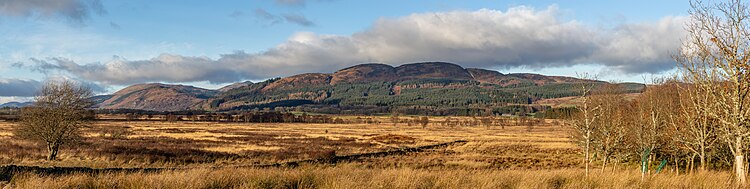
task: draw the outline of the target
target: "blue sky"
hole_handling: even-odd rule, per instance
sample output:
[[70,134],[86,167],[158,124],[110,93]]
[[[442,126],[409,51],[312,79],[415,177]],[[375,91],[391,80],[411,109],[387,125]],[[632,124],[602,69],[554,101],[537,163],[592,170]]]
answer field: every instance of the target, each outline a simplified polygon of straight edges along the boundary
[[150,82],[179,83],[215,89],[228,83],[310,72],[332,72],[345,66],[367,62],[380,62],[396,65],[419,61],[450,61],[466,67],[478,67],[498,70],[502,72],[526,72],[570,76],[584,72],[599,74],[601,79],[608,80],[643,82],[644,76],[669,74],[673,67],[668,55],[679,45],[682,24],[686,19],[689,4],[685,1],[438,1],[279,0],[209,1],[187,0],[166,0],[162,1],[140,0],[123,1],[105,0],[63,0],[55,1],[33,0],[0,0],[0,74],[0,101],[27,100],[31,90],[43,80],[61,78],[74,79],[96,86],[100,93],[112,92],[133,83]]

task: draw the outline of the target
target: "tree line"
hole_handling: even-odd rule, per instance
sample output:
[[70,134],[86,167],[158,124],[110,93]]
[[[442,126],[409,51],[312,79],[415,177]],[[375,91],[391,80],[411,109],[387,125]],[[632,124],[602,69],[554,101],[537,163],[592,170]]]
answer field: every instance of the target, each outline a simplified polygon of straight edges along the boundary
[[596,161],[600,163],[603,171],[609,162],[638,162],[644,178],[652,169],[656,173],[670,163],[675,171],[710,170],[720,170],[733,169],[738,185],[745,185],[748,164],[746,155],[750,137],[750,24],[750,10],[747,3],[737,0],[707,4],[697,1],[691,2],[690,18],[686,26],[688,37],[684,40],[682,48],[674,56],[680,72],[675,76],[665,79],[658,79],[639,96],[631,100],[626,99],[620,91],[624,89],[611,85],[596,87],[585,84],[579,85],[583,100],[567,123],[574,131],[571,135],[583,150],[587,176],[589,171],[589,165]]

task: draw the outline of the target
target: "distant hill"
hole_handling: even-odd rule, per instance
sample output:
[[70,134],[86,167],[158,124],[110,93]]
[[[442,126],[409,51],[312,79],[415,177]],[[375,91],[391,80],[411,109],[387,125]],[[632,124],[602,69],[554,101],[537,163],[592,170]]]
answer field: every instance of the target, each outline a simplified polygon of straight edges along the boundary
[[[458,115],[491,114],[508,105],[523,105],[534,106],[536,101],[553,98],[558,98],[579,95],[576,89],[577,83],[591,83],[602,84],[606,82],[556,76],[549,76],[525,73],[515,74],[503,74],[496,71],[474,68],[467,69],[455,64],[442,62],[426,62],[394,66],[374,63],[358,65],[342,69],[333,73],[309,73],[280,78],[271,79],[261,82],[243,82],[232,84],[217,90],[211,90],[182,85],[148,84],[134,85],[118,91],[99,103],[98,107],[104,109],[134,109],[160,111],[202,110],[215,111],[223,111],[277,108],[294,108],[300,110],[325,113],[364,114],[387,113],[395,110],[409,114]],[[640,84],[626,84],[628,92],[639,92],[644,86]]]
[[0,108],[19,108],[28,106],[33,105],[33,102],[6,102],[8,103],[0,104]]
[[196,109],[207,99],[211,98],[217,91],[182,85],[170,85],[164,84],[153,83],[149,84],[140,84],[127,87],[111,95],[105,100],[99,99],[101,102],[97,104],[97,107],[103,109],[135,109],[155,111],[178,111]]

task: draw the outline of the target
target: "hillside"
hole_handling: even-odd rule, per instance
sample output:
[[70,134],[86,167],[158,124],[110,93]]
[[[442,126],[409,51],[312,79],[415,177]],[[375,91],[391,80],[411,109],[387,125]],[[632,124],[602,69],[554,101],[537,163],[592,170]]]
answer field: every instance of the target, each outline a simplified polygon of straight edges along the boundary
[[97,107],[103,109],[133,109],[157,111],[177,111],[195,109],[199,107],[205,100],[216,94],[216,91],[181,85],[172,85],[152,83],[153,84],[140,84],[131,86],[123,89],[113,94],[107,99],[97,104]]
[[[442,62],[426,62],[422,63],[405,64],[395,67],[389,65],[373,63],[358,65],[342,69],[333,73],[307,73],[281,78],[270,79],[262,82],[243,82],[232,84],[215,91],[180,85],[148,84],[134,85],[117,92],[98,106],[104,109],[135,109],[159,111],[199,110],[220,111],[245,110],[272,108],[292,108],[305,111],[327,113],[360,114],[387,113],[396,111],[413,114],[456,115],[495,114],[507,105],[524,105],[533,106],[537,100],[574,96],[578,94],[575,89],[576,83],[584,82],[605,83],[600,81],[583,80],[575,78],[534,74],[503,74],[496,71],[473,68],[467,69],[455,64]],[[627,88],[632,92],[638,92],[642,84],[629,84]]]
[[8,102],[6,103],[0,104],[0,108],[20,108],[32,105],[34,103],[32,102]]

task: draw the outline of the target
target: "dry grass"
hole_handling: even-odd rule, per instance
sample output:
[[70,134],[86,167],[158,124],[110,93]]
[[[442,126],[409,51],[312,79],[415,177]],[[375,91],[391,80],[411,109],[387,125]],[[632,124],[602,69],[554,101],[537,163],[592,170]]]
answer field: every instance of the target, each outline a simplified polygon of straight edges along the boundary
[[[85,131],[87,140],[63,150],[59,161],[49,162],[43,160],[45,152],[39,145],[13,138],[10,129],[12,123],[0,122],[0,158],[0,164],[54,166],[119,167],[193,167],[189,169],[156,173],[132,173],[78,174],[55,176],[28,174],[17,175],[8,183],[0,183],[0,189],[5,185],[21,188],[726,188],[732,186],[731,175],[726,172],[710,172],[686,175],[676,175],[669,171],[650,177],[642,182],[639,173],[631,166],[615,166],[617,170],[609,169],[601,174],[597,169],[591,177],[585,177],[580,167],[581,153],[566,139],[566,130],[548,121],[545,125],[531,128],[524,126],[491,127],[477,126],[453,127],[430,125],[426,128],[402,125],[394,126],[390,123],[374,124],[286,124],[179,122],[97,122]],[[333,154],[343,155],[425,145],[467,139],[465,144],[403,155],[363,158],[358,161],[327,166],[307,165],[292,169],[280,168],[227,168],[211,169],[205,167],[263,164],[329,156]]]
[[341,165],[333,167],[306,167],[294,169],[239,169],[235,168],[213,169],[195,169],[183,171],[171,171],[159,173],[117,173],[93,175],[78,174],[74,175],[56,176],[23,175],[14,178],[11,184],[19,188],[490,188],[494,189],[499,188],[727,188],[732,186],[731,176],[724,172],[710,172],[688,175],[661,174],[652,176],[642,182],[638,171],[622,170],[615,173],[611,172],[599,173],[587,178],[580,169],[542,170],[469,170],[396,168],[376,169],[364,168],[353,165]]
[[62,150],[59,161],[51,162],[43,161],[45,151],[39,145],[14,139],[10,135],[10,123],[0,121],[0,147],[8,150],[0,151],[0,164],[55,166],[120,167],[147,167],[255,164],[265,164],[313,158],[333,152],[343,155],[382,151],[396,148],[426,145],[457,140],[469,140],[467,144],[403,156],[365,159],[361,162],[367,166],[387,168],[393,166],[418,168],[447,166],[455,168],[492,168],[519,169],[576,168],[580,160],[579,153],[565,137],[565,133],[560,126],[552,125],[538,126],[529,131],[527,126],[488,127],[480,126],[469,126],[453,127],[430,125],[426,128],[419,126],[393,125],[389,123],[377,124],[313,124],[291,123],[220,123],[198,122],[116,122],[97,122],[85,131],[87,138],[81,143]]

